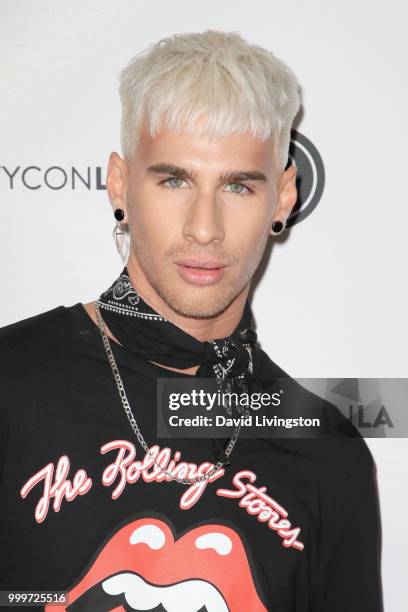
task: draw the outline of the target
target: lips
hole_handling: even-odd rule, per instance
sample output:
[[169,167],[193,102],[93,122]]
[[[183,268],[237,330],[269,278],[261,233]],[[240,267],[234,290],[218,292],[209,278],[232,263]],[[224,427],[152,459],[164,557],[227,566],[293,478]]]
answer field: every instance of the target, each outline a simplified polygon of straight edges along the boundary
[[216,283],[224,276],[226,265],[214,260],[205,260],[185,259],[187,260],[177,261],[176,263],[178,270],[182,278],[187,282],[191,284],[202,285],[210,285]]
[[181,260],[176,262],[177,264],[188,267],[196,268],[209,269],[213,269],[225,267],[225,264],[222,263],[215,260],[208,260],[187,259]]
[[87,611],[98,612],[114,611],[119,612],[131,610],[148,612],[230,612],[267,612],[255,588],[250,567],[243,544],[238,534],[232,528],[219,524],[207,524],[191,529],[175,540],[172,530],[165,521],[149,517],[132,521],[117,531],[103,547],[86,573],[68,592],[69,602],[67,607],[51,605],[45,607],[46,612],[83,612]]

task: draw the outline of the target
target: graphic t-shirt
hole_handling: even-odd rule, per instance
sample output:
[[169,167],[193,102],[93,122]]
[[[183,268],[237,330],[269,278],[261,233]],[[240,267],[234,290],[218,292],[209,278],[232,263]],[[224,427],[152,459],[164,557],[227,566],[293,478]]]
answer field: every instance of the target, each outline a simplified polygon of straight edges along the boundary
[[[154,365],[112,341],[112,348],[132,410],[152,453],[148,458],[136,437],[125,414],[98,329],[80,302],[69,307],[61,306],[0,329],[0,591],[68,592],[69,602],[66,606],[45,605],[47,611],[94,612],[127,610],[165,612],[377,612],[381,611],[380,576],[380,528],[374,464],[368,447],[361,437],[338,436],[310,439],[239,438],[228,464],[206,481],[188,485],[169,481],[163,471],[150,461],[152,456],[174,476],[196,478],[216,464],[218,446],[210,439],[158,439],[156,429],[156,379],[188,376]],[[270,373],[270,380],[288,375],[264,353],[262,367]],[[305,401],[320,402],[323,411],[330,404],[305,390]]]

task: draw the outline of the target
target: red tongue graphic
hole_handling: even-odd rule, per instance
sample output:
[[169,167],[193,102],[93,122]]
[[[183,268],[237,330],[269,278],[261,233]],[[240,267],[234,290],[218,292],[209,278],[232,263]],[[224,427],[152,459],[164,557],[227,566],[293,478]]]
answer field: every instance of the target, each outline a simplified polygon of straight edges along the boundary
[[[136,573],[146,581],[157,586],[164,586],[192,579],[205,580],[214,586],[222,595],[231,612],[267,612],[255,588],[249,564],[243,544],[237,533],[229,527],[218,524],[207,524],[191,529],[175,541],[172,531],[164,521],[149,517],[132,521],[115,533],[102,549],[85,575],[69,592],[69,605],[98,583],[115,574],[127,571]],[[45,607],[46,612],[63,612],[66,607],[50,605]],[[122,612],[124,607],[119,606],[113,609]]]

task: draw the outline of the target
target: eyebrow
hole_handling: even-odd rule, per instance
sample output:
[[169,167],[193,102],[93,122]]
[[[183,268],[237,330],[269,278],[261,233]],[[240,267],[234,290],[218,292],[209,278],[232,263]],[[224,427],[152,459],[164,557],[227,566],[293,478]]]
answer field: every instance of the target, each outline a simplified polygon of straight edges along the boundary
[[[187,169],[167,163],[159,163],[148,167],[146,172],[153,174],[166,174],[180,178],[187,179],[194,179],[194,173],[187,170]],[[230,171],[219,176],[219,181],[226,181],[235,182],[252,180],[255,181],[262,181],[267,182],[268,180],[266,175],[262,172],[255,170],[247,170],[243,171]]]

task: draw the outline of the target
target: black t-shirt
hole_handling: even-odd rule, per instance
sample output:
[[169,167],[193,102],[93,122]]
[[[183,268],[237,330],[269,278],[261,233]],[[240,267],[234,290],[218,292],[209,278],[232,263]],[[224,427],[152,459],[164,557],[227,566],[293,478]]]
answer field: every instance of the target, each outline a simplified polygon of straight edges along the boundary
[[[98,328],[79,303],[69,307],[61,306],[0,329],[0,552],[0,590],[67,591],[71,600],[68,607],[46,605],[46,610],[92,611],[135,610],[162,612],[257,612],[265,609],[275,612],[377,612],[381,611],[380,558],[380,526],[374,463],[368,447],[357,433],[355,438],[334,436],[315,439],[238,439],[228,465],[205,484],[187,485],[168,481],[147,460],[124,412]],[[132,410],[145,438],[164,467],[174,474],[195,477],[217,461],[216,447],[211,439],[158,439],[156,433],[156,378],[184,377],[178,373],[156,366],[113,342],[111,344]],[[273,377],[289,376],[263,352],[263,365]],[[326,407],[331,405],[305,390],[305,395]]]

